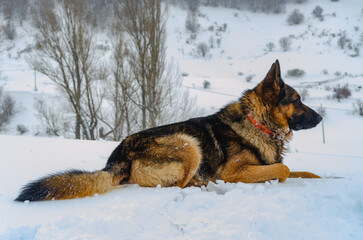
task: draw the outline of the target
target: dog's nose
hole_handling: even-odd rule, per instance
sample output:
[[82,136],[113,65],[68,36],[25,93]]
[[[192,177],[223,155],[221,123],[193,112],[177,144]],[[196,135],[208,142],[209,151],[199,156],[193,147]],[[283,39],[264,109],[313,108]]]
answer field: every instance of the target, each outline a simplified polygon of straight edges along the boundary
[[317,118],[316,118],[318,123],[320,123],[321,122],[323,118],[322,119],[321,115],[317,114]]

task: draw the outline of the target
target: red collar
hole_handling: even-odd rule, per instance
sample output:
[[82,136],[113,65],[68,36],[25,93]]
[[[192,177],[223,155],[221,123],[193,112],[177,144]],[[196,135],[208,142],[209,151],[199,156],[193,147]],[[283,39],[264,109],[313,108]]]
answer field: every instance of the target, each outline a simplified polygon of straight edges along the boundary
[[281,134],[274,132],[270,130],[262,124],[261,124],[257,122],[248,114],[248,110],[246,108],[245,113],[246,111],[246,115],[252,123],[253,125],[260,129],[264,132],[270,135],[272,139],[278,139],[283,140],[285,136],[285,134]]

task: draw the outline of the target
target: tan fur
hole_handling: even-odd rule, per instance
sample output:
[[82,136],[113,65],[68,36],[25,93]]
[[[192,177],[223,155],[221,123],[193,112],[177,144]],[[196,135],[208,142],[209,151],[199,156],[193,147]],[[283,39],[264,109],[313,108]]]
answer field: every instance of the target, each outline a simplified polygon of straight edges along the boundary
[[268,110],[267,106],[263,103],[261,97],[260,98],[257,94],[258,90],[250,92],[245,98],[244,97],[242,103],[249,106],[249,108],[254,114],[254,116],[253,116],[256,120],[260,122],[263,120],[263,116],[264,116],[267,114]]
[[46,180],[45,184],[47,185],[49,189],[53,190],[52,194],[50,194],[43,200],[60,199],[67,199],[74,198],[74,196],[81,197],[92,196],[96,194],[102,194],[109,191],[113,189],[118,185],[118,181],[111,173],[103,171],[96,171],[98,172],[78,174],[76,175],[66,174],[52,177]]
[[284,132],[288,131],[289,128],[287,118],[293,115],[294,109],[292,105],[287,105],[289,106],[283,106],[275,109],[274,113],[274,118],[282,127],[282,131]]
[[[267,163],[274,163],[276,156],[276,144],[271,144],[272,142],[271,138],[259,129],[252,125],[252,123],[246,118],[243,123],[237,122],[231,122],[227,119],[224,119],[225,123],[229,125],[235,132],[241,136],[248,142],[252,145],[258,148],[261,153],[262,157],[264,158]],[[259,116],[252,116],[256,121],[260,121]]]
[[290,172],[288,167],[280,163],[268,165],[252,165],[253,163],[258,164],[258,160],[256,159],[255,155],[247,151],[244,151],[228,161],[220,170],[220,179],[226,182],[236,182],[253,183],[262,182],[274,179],[279,179],[280,182],[284,182],[288,176],[289,176]]
[[163,187],[168,187],[173,186],[182,181],[185,174],[183,164],[179,162],[170,162],[155,164],[151,164],[144,160],[133,160],[133,165],[131,170],[130,183],[135,183],[141,186],[146,187],[155,187],[160,184]]
[[149,154],[152,159],[137,159],[133,161],[129,183],[136,183],[141,186],[150,187],[154,187],[159,184],[164,187],[173,186],[185,187],[197,172],[201,158],[200,148],[197,140],[190,136],[183,134],[178,134],[170,136],[162,137],[156,139],[157,145],[151,149],[149,149]]

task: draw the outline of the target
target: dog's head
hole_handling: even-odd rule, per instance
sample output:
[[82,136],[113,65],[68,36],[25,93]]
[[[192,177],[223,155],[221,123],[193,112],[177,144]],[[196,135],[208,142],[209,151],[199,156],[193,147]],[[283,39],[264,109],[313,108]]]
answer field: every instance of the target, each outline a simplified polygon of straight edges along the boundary
[[262,101],[264,105],[268,106],[269,114],[273,116],[273,119],[279,123],[284,128],[288,127],[293,130],[297,131],[297,130],[313,128],[323,119],[317,112],[303,104],[299,95],[293,88],[283,82],[281,75],[279,62],[277,59],[267,74],[265,78],[256,88],[256,93]]

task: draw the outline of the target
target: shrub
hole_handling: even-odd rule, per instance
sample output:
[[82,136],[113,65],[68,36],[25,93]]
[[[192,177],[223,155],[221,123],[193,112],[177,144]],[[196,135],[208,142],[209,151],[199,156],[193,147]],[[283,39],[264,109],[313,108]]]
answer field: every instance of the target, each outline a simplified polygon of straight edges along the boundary
[[218,47],[219,48],[221,44],[221,38],[217,38],[216,41],[216,43]]
[[337,43],[340,48],[343,49],[344,49],[346,45],[350,43],[352,41],[344,34],[341,36],[340,36]]
[[208,46],[205,42],[200,42],[202,43],[199,43],[197,47],[197,51],[200,56],[205,57],[209,51],[209,47]]
[[317,112],[321,117],[325,118],[326,116],[326,110],[322,105],[317,108]]
[[188,74],[190,73],[184,72],[182,73],[182,77],[188,77],[190,75]]
[[204,80],[202,84],[203,84],[203,88],[205,89],[209,89],[211,85],[211,84],[208,80]]
[[309,92],[307,88],[303,88],[303,89],[299,91],[299,94],[303,102],[304,101],[305,101],[309,95]]
[[254,74],[249,74],[251,75],[246,76],[245,80],[246,78],[246,82],[251,82],[252,80],[255,76]]
[[224,24],[218,27],[217,30],[217,31],[222,32],[226,32],[227,28],[227,23],[224,23]]
[[208,40],[210,48],[214,48],[215,46],[215,40],[213,36],[214,35],[210,36],[209,40]]
[[265,47],[266,47],[266,51],[268,52],[272,52],[272,50],[277,46],[272,42],[268,42]]
[[323,9],[323,8],[318,5],[314,8],[314,9],[312,13],[313,16],[317,18],[321,18],[322,17]]
[[305,75],[305,71],[300,69],[290,69],[292,70],[288,70],[287,73],[287,77],[297,77],[295,78],[301,77]]
[[359,98],[355,103],[353,103],[354,108],[354,112],[358,113],[360,116],[363,116],[363,100],[362,102]]
[[15,114],[15,100],[10,96],[6,94],[4,94],[3,89],[4,88],[0,87],[0,132],[5,130],[6,125],[9,124],[9,123],[11,119]]
[[192,42],[194,41],[192,40],[196,40],[197,36],[197,34],[195,33],[191,33],[190,38],[190,40],[187,40],[187,42],[188,44]]
[[279,40],[279,44],[282,50],[285,52],[289,50],[291,45],[291,39],[287,37],[283,37]]
[[296,9],[288,16],[287,20],[286,20],[289,25],[297,25],[303,22],[304,19],[304,15],[297,9]]
[[343,74],[339,71],[337,71],[333,74],[337,77],[343,76],[341,75]]
[[333,88],[333,93],[334,91],[333,98],[338,100],[339,103],[341,99],[345,98],[349,98],[351,95],[351,91],[348,86],[348,84],[347,84],[342,87],[341,88],[339,84],[337,87]]
[[190,32],[195,34],[196,33],[199,31],[200,25],[199,25],[197,17],[195,13],[188,12],[188,14],[186,18],[185,25],[186,30],[190,31]]
[[17,126],[17,132],[21,135],[23,135],[29,131],[29,129],[25,126],[21,124],[20,124],[18,125]]
[[54,105],[53,107],[48,105],[47,104],[43,99],[35,99],[35,107],[37,111],[37,112],[36,116],[41,123],[45,133],[49,136],[60,136],[60,134],[64,128],[62,130],[62,115],[60,115],[58,111],[54,109]]
[[352,57],[356,57],[360,55],[360,44],[353,44],[352,49],[353,53],[349,55]]
[[16,36],[16,29],[13,23],[9,20],[3,27],[3,33],[6,38],[6,39],[10,40],[14,40]]

